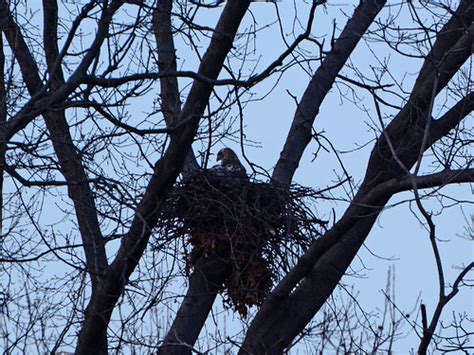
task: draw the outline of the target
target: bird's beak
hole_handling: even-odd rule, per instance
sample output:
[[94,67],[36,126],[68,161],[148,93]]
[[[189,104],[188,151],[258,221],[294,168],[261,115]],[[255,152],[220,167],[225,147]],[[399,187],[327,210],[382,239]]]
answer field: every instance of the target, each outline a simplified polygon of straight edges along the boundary
[[217,154],[216,161],[220,161],[222,158],[221,154]]

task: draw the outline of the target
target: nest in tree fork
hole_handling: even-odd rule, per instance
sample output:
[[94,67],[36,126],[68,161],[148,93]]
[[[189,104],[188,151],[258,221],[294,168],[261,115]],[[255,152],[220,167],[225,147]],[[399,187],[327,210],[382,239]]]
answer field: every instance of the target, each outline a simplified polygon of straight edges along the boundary
[[228,266],[230,271],[222,286],[222,290],[226,304],[238,311],[242,316],[246,316],[248,307],[261,304],[281,272],[290,268],[297,256],[303,252],[319,234],[318,229],[322,221],[315,218],[307,204],[308,198],[314,197],[314,191],[298,186],[293,186],[289,189],[270,183],[241,178],[218,176],[207,170],[182,181],[171,192],[161,219],[160,232],[172,238],[184,237],[189,247],[186,258],[188,270],[205,258],[222,258]]

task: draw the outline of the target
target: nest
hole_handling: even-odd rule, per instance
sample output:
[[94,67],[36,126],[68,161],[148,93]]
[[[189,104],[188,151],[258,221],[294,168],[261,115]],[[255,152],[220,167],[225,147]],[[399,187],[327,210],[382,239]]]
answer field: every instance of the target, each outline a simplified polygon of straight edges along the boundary
[[187,270],[191,269],[204,258],[222,258],[229,268],[229,273],[221,288],[225,303],[245,317],[249,307],[262,304],[282,270],[288,270],[297,258],[312,242],[320,233],[319,228],[322,222],[313,215],[307,203],[308,199],[316,195],[313,190],[294,185],[289,189],[270,183],[234,177],[218,176],[207,170],[181,182],[171,191],[161,219],[160,236],[167,235],[171,238],[183,237],[188,247],[186,253]]

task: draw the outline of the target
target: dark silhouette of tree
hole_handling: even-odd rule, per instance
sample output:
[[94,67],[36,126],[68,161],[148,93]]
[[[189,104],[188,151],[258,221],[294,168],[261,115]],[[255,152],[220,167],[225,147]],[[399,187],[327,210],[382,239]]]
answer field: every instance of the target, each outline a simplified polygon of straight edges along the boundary
[[[310,76],[301,98],[295,98],[296,108],[280,157],[269,173],[243,156],[255,174],[288,191],[310,142],[323,146],[324,135],[314,131],[320,110],[331,90],[343,86],[347,92],[341,96],[368,113],[376,133],[362,182],[354,182],[347,173],[334,185],[317,191],[320,198],[338,200],[331,192],[340,187],[350,192],[349,205],[340,219],[326,222],[322,235],[314,236],[308,248],[290,250],[294,261],[277,277],[270,293],[249,317],[238,336],[208,339],[208,348],[222,353],[227,346],[242,354],[282,354],[306,336],[317,336],[319,351],[392,351],[401,322],[407,323],[419,336],[418,354],[433,349],[458,351],[471,349],[472,321],[464,314],[456,314],[450,328],[455,336],[439,334],[443,309],[462,288],[467,288],[474,263],[463,265],[456,279],[447,281],[433,214],[424,200],[441,196],[446,185],[474,182],[472,135],[467,122],[474,105],[472,66],[474,6],[471,1],[389,5],[385,0],[362,0],[348,16],[347,24],[334,23],[323,38],[316,36],[314,26],[330,4],[316,0],[294,5],[306,12],[293,15],[293,32],[285,35],[278,3],[261,5],[275,12],[274,31],[280,31],[286,47],[263,68],[254,42],[262,30],[253,14],[250,0],[230,0],[226,2],[113,0],[61,3],[49,0],[33,5],[27,2],[0,0],[0,81],[1,255],[3,286],[0,296],[1,330],[5,352],[52,352],[71,346],[77,354],[103,354],[129,347],[135,351],[182,355],[205,350],[197,343],[229,272],[229,264],[221,258],[203,257],[186,270],[187,241],[159,233],[173,185],[207,168],[211,149],[228,137],[246,146],[244,112],[263,82],[285,88],[284,74],[298,67]],[[432,314],[420,303],[420,319],[412,319],[398,309],[393,297],[392,272],[386,290],[386,329],[374,327],[369,313],[360,309],[353,291],[346,289],[348,297],[337,300],[340,282],[390,199],[400,192],[409,192],[427,230],[439,280],[439,300]],[[370,50],[383,56],[395,55],[419,61],[421,67],[410,90],[393,75],[390,61],[374,61],[372,74],[363,73],[351,61],[351,55],[365,40]],[[188,277],[186,294],[178,298],[172,281]],[[213,26],[201,21],[203,14],[217,20]],[[172,325],[164,320],[174,306]],[[371,99],[362,103],[357,96],[362,92]],[[317,315],[324,319],[319,325],[312,322]],[[264,109],[266,95],[257,98]],[[452,197],[452,204],[469,203]],[[154,319],[148,327],[144,316]],[[410,26],[400,19],[408,15]]]

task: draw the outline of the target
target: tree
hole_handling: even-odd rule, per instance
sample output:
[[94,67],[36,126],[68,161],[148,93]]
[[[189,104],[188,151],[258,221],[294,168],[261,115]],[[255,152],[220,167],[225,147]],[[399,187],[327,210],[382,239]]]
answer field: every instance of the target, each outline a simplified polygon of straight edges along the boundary
[[[341,218],[332,222],[278,279],[270,294],[250,318],[242,339],[223,339],[244,353],[280,354],[309,332],[307,326],[329,301],[391,197],[401,192],[412,191],[411,199],[427,229],[439,277],[439,301],[429,318],[424,304],[420,305],[421,321],[405,319],[420,334],[419,353],[426,353],[429,346],[453,350],[468,349],[469,329],[457,321],[452,325],[457,335],[444,337],[438,333],[442,310],[467,282],[474,263],[464,264],[454,280],[446,280],[434,217],[428,204],[440,197],[448,184],[472,183],[474,179],[471,148],[472,138],[467,121],[474,104],[472,89],[472,56],[474,5],[467,0],[458,3],[389,5],[383,0],[361,1],[342,28],[337,22],[323,39],[313,34],[319,11],[330,5],[318,0],[304,6],[304,16],[295,12],[293,33],[285,35],[278,5],[271,5],[285,48],[263,67],[252,43],[262,33],[248,0],[229,0],[226,4],[162,0],[155,3],[138,0],[89,1],[82,6],[46,0],[35,10],[28,2],[0,0],[1,56],[1,123],[2,213],[3,335],[6,352],[32,349],[55,352],[64,347],[73,346],[77,354],[96,354],[129,347],[166,354],[191,353],[228,272],[221,259],[203,259],[193,266],[185,298],[173,298],[171,282],[183,268],[183,244],[155,234],[169,195],[180,176],[186,177],[207,166],[211,149],[223,139],[234,138],[245,147],[245,109],[254,99],[254,92],[267,82],[284,89],[286,82],[280,79],[297,69],[310,77],[301,98],[294,97],[296,108],[280,157],[269,175],[272,183],[290,189],[297,169],[311,141],[323,148],[332,144],[315,127],[323,104],[333,88],[345,88],[341,96],[371,116],[376,135],[362,182],[352,180],[347,172],[328,190],[347,189],[350,203]],[[406,83],[398,81],[389,60],[376,61],[387,53],[418,62],[421,68],[408,92]],[[168,298],[182,300],[171,327],[162,334],[156,321],[148,333],[144,315],[166,309]],[[364,40],[374,55],[373,72],[364,72],[351,62],[351,56]],[[381,332],[372,331],[373,350],[382,349]],[[333,347],[352,352],[359,344],[331,342]],[[215,25],[201,24],[203,14],[219,17]],[[348,313],[332,318],[337,327]],[[333,338],[353,337],[348,329]],[[392,345],[395,330],[384,341]],[[144,108],[138,113],[130,108],[131,104]],[[254,172],[260,167],[248,161]],[[404,16],[409,16],[409,25],[404,26]],[[360,100],[361,92],[371,100]],[[266,105],[262,94],[258,105]],[[68,269],[57,273],[55,267]]]

